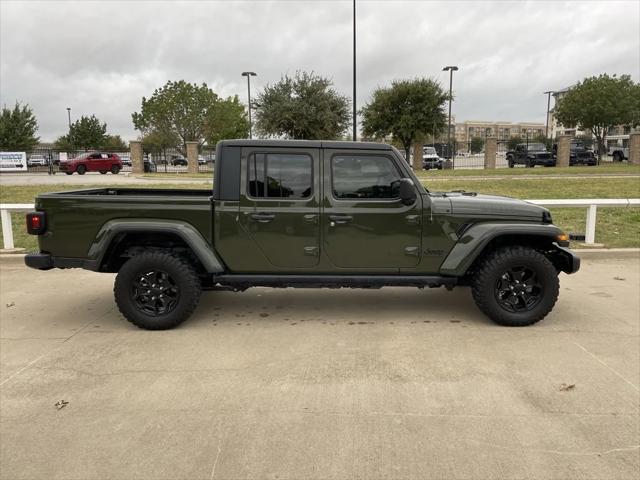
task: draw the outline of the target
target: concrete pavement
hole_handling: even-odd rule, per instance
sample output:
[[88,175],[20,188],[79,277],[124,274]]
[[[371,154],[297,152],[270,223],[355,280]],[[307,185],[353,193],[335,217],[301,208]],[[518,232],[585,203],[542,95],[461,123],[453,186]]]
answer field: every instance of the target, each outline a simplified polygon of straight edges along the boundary
[[[244,293],[207,292],[193,318],[174,331],[148,332],[133,327],[119,316],[112,299],[113,276],[76,270],[41,272],[25,269],[18,260],[3,260],[0,266],[0,479],[183,478],[187,479],[286,478],[466,478],[615,479],[636,478],[640,468],[639,409],[640,359],[640,258],[585,260],[580,274],[561,277],[561,297],[551,316],[531,328],[515,329],[495,326],[477,311],[466,288],[450,291],[388,288],[376,291],[252,289]],[[53,404],[63,399],[70,403],[58,411]]]

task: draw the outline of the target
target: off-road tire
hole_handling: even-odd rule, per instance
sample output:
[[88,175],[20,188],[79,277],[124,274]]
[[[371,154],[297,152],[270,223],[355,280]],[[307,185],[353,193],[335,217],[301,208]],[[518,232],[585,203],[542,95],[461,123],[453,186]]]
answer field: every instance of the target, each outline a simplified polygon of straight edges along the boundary
[[508,167],[510,168],[514,168],[514,160],[510,155],[508,158],[507,156]]
[[[163,330],[175,327],[191,316],[198,304],[201,293],[201,283],[192,265],[182,258],[168,253],[152,252],[134,256],[123,265],[117,274],[114,287],[114,294],[116,303],[123,316],[129,321],[140,328],[150,330]],[[156,315],[149,315],[137,307],[133,297],[134,286],[137,278],[146,272],[160,270],[168,273],[178,288],[178,298],[175,307],[167,313]]]
[[111,169],[110,170],[112,174],[118,174],[120,170],[120,168],[116,165],[112,165]]
[[79,165],[76,169],[76,173],[80,174],[78,175],[83,175],[85,174],[87,169],[86,168],[84,165]]
[[622,155],[621,155],[617,152],[616,151],[613,155],[613,159],[612,157],[613,162],[622,162]]
[[72,172],[66,171],[68,172],[64,172],[68,175],[72,175],[74,173]]
[[108,171],[103,170],[102,169],[99,173],[103,175],[108,173],[106,172]]
[[[479,309],[492,320],[499,325],[516,327],[532,325],[545,317],[553,308],[557,300],[559,292],[559,283],[558,274],[553,264],[542,254],[530,248],[521,246],[512,246],[498,249],[490,253],[480,261],[472,281],[472,295]],[[505,271],[520,265],[534,271],[542,286],[539,302],[529,310],[522,312],[511,312],[499,304],[496,293],[497,285]]]

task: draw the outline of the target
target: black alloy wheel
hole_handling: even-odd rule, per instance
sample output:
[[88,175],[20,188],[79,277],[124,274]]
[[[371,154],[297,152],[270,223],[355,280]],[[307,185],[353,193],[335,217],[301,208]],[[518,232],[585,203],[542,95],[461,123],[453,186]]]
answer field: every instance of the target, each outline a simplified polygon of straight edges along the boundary
[[173,277],[163,270],[149,270],[151,271],[140,273],[132,283],[130,295],[133,303],[138,310],[150,316],[155,316],[166,315],[175,309],[178,303],[180,296],[180,290]]
[[536,273],[530,268],[523,266],[516,266],[508,269],[498,280],[494,288],[494,294],[499,305],[507,311],[516,313],[530,311],[536,307],[540,301],[544,293],[543,287],[539,281]]

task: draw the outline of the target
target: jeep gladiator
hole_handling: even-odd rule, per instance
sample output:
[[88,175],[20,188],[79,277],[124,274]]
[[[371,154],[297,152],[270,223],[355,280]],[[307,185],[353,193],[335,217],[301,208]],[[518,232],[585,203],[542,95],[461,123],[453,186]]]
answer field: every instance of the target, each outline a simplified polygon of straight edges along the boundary
[[54,268],[82,268],[99,272],[116,273],[114,298],[123,316],[142,329],[168,329],[181,323],[194,312],[202,290],[220,289],[242,291],[250,287],[326,287],[377,288],[387,286],[438,287],[470,286],[479,309],[499,325],[528,326],[549,314],[558,297],[560,272],[573,273],[579,269],[580,261],[568,248],[568,236],[553,224],[548,209],[515,199],[461,191],[436,193],[423,187],[396,148],[385,144],[324,141],[232,140],[217,144],[213,190],[104,188],[42,194],[36,198],[35,211],[27,214],[27,230],[38,237],[39,250],[24,257],[27,266],[42,270]]
[[509,168],[513,168],[517,164],[522,164],[527,168],[532,168],[537,165],[541,165],[547,167],[551,167],[556,165],[556,160],[550,152],[548,152],[545,145],[541,143],[527,143],[522,144],[518,144],[515,149],[507,152],[506,154],[506,158]]

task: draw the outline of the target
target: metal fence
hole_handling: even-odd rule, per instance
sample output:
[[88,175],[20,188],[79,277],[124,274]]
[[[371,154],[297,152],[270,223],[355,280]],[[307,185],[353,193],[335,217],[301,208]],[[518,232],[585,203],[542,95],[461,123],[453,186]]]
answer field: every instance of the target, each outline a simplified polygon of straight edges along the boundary
[[[111,153],[116,154],[121,158],[123,172],[132,171],[131,155],[128,149],[99,149],[64,151],[51,148],[39,148],[27,153],[27,168],[25,172],[32,173],[55,174],[60,172],[60,160],[76,158],[87,153]],[[484,156],[486,139],[482,137],[466,142],[456,142],[452,146],[450,153],[446,142],[428,143],[424,145],[425,149],[432,148],[443,161],[441,165],[435,166],[431,163],[431,168],[476,169],[484,169]],[[184,173],[188,171],[186,156],[181,149],[173,148],[152,151],[144,150],[144,171],[150,173]],[[204,173],[211,173],[215,164],[215,147],[203,146],[198,156],[198,171]],[[497,143],[496,162],[496,168],[508,168],[507,153],[509,149],[507,141],[499,139]],[[612,162],[612,157],[604,155],[599,163],[607,164]],[[524,168],[524,165],[516,165],[515,168]]]
[[[486,137],[478,137],[466,142],[453,141],[450,155],[448,146],[446,142],[424,143],[425,155],[428,147],[432,153],[434,151],[443,160],[442,164],[443,168],[463,169],[485,169],[485,155]],[[495,169],[509,168],[509,164],[507,158],[507,154],[510,150],[508,140],[506,139],[498,139],[496,149],[496,158]],[[552,140],[543,141],[536,138],[526,138],[521,142],[532,144],[544,143],[547,151],[555,155],[554,144]],[[613,158],[609,155],[603,155],[598,162],[599,165],[612,164]],[[525,168],[525,164],[516,164],[513,168]],[[424,162],[426,165],[430,162]]]
[[[50,174],[65,173],[60,171],[60,163],[69,160],[91,153],[116,154],[122,162],[122,172],[130,172],[132,168],[130,149],[94,149],[64,150],[48,148],[37,148],[27,153],[27,168],[23,172]],[[144,171],[151,173],[155,172],[166,173],[186,173],[188,169],[186,156],[178,149],[170,148],[159,151],[144,151]],[[198,172],[212,172],[215,161],[215,149],[204,147],[198,157]],[[14,173],[23,173],[21,172],[10,172]]]

